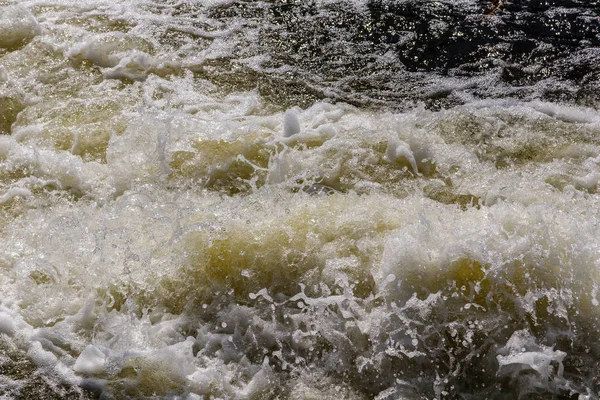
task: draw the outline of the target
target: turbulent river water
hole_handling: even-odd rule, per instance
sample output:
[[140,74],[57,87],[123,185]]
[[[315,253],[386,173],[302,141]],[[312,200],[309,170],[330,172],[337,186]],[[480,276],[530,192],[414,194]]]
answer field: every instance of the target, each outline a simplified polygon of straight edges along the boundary
[[0,0],[0,399],[551,399],[599,399],[600,391],[600,3],[592,0],[506,1],[491,14],[494,4],[473,0],[264,0]]

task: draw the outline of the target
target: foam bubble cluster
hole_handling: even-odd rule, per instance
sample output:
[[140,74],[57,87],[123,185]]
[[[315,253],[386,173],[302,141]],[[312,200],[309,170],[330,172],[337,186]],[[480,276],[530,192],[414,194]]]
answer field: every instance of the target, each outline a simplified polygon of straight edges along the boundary
[[[0,22],[0,266],[0,396],[54,398],[217,398],[232,399],[503,398],[502,392],[519,397],[596,398],[598,393],[600,250],[600,116],[597,109],[539,101],[481,100],[437,112],[419,105],[405,112],[366,109],[344,103],[316,100],[288,67],[257,73],[264,63],[238,46],[260,7],[225,1],[167,4],[151,2],[89,2],[74,8],[56,0],[0,5],[7,17]],[[334,13],[336,1],[320,1],[321,10]],[[363,14],[369,5],[358,1],[347,6]],[[2,42],[3,27],[14,32],[10,45]],[[442,22],[433,24],[440,36],[446,28]],[[280,87],[279,73],[289,77]]]
[[5,5],[0,7],[0,39],[0,48],[9,50],[18,48],[28,43],[36,36],[40,34],[41,30],[39,25],[35,18],[27,8],[18,6]]

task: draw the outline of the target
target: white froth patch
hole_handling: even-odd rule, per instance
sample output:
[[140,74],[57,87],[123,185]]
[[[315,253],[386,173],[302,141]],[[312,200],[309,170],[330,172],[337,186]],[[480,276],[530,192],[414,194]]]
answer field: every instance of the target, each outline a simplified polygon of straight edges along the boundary
[[597,111],[591,108],[575,107],[567,107],[552,103],[542,102],[531,102],[531,107],[540,112],[548,115],[554,118],[567,122],[590,124],[600,125],[600,117]]
[[33,361],[37,366],[42,367],[51,367],[56,365],[58,361],[57,356],[51,352],[44,349],[39,341],[34,341],[31,345],[27,353],[27,355],[31,361]]
[[581,185],[583,187],[591,191],[598,192],[598,187],[600,180],[600,172],[593,172],[584,176],[575,178],[575,181]]
[[103,373],[105,370],[106,355],[97,347],[90,344],[84,350],[79,356],[76,361],[73,367],[74,371],[79,373],[91,375],[95,375]]
[[[5,168],[12,171],[25,169],[31,171],[35,178],[26,178],[23,183],[34,187],[49,185],[55,185],[59,187],[81,193],[95,194],[100,199],[104,198],[106,191],[107,172],[104,166],[94,162],[86,163],[79,157],[67,152],[57,152],[50,149],[40,149],[24,144],[18,143],[13,135],[0,142],[0,157],[4,152]],[[8,194],[4,194],[8,199],[18,195],[23,196],[27,195],[27,188],[18,188]]]
[[386,152],[386,157],[389,162],[393,163],[404,164],[408,164],[412,169],[412,173],[418,174],[419,172],[415,158],[414,154],[411,149],[409,144],[394,137],[388,140]]
[[18,6],[0,6],[0,48],[4,48],[8,49],[20,46],[27,43],[37,35],[41,33],[41,29],[38,23],[32,14],[26,8]]
[[13,188],[9,190],[5,193],[1,195],[0,196],[0,205],[4,203],[6,203],[16,197],[27,197],[31,195],[31,191],[27,189],[21,188]]
[[68,51],[66,55],[73,60],[87,60],[93,62],[96,66],[107,68],[115,67],[124,55],[131,51],[135,50],[141,41],[140,39],[137,39],[120,32],[116,32],[92,37],[88,40],[74,46]]
[[6,334],[8,335],[12,335],[14,334],[16,330],[16,326],[14,322],[12,317],[8,314],[4,312],[0,312],[0,333]]
[[[548,346],[538,345],[530,332],[523,330],[514,332],[504,347],[499,348],[497,358],[499,366],[498,374],[501,376],[508,376],[516,380],[522,372],[535,371],[536,375],[536,384],[549,385],[553,384],[564,385],[568,382],[563,377],[564,370],[563,361],[567,355],[565,352],[553,349],[552,346]],[[556,367],[551,364],[555,363]]]
[[289,137],[299,133],[301,129],[299,121],[295,111],[290,109],[285,112],[283,117],[284,121],[284,125],[283,132],[284,137]]
[[[93,387],[152,392],[171,388],[190,397],[257,398],[268,392],[282,376],[271,365],[278,364],[303,376],[290,384],[290,397],[358,398],[319,374],[358,366],[365,373],[385,354],[412,361],[428,356],[416,328],[399,341],[403,349],[376,342],[394,314],[411,313],[421,319],[429,318],[433,306],[447,301],[441,292],[418,297],[412,287],[436,283],[454,260],[465,259],[485,266],[489,275],[501,281],[519,261],[540,269],[532,275],[532,282],[574,274],[573,289],[594,286],[591,315],[597,312],[598,197],[600,151],[593,140],[564,149],[552,163],[537,159],[499,169],[485,157],[486,144],[514,118],[547,123],[551,131],[515,131],[494,143],[513,154],[552,133],[555,120],[592,129],[598,124],[597,111],[549,104],[488,103],[436,113],[420,109],[402,114],[365,112],[347,105],[318,103],[305,110],[295,107],[285,113],[271,111],[256,91],[216,96],[212,84],[198,79],[189,71],[171,77],[153,73],[177,65],[170,53],[148,39],[167,16],[143,12],[136,2],[115,5],[107,1],[100,15],[111,18],[136,16],[131,33],[93,33],[81,27],[55,35],[73,63],[83,62],[104,78],[136,81],[123,85],[122,110],[132,122],[121,132],[110,135],[105,164],[86,161],[73,152],[40,146],[41,124],[18,127],[10,137],[0,137],[1,172],[28,175],[0,191],[0,206],[22,196],[35,205],[8,225],[0,246],[1,301],[18,303],[19,307],[0,311],[0,334],[19,339],[30,360],[75,382],[74,373]],[[183,295],[188,279],[196,279],[190,298],[210,285],[199,265],[190,265],[189,252],[207,253],[219,240],[236,253],[230,260],[247,262],[241,252],[256,248],[255,264],[226,266],[255,288],[241,301],[252,302],[241,311],[224,307],[210,324],[200,319],[192,301],[176,316],[165,310],[171,300]],[[280,268],[283,282],[304,257],[314,259],[312,279],[324,284],[317,289],[298,284],[298,293],[286,299],[302,312],[288,317],[294,323],[314,322],[315,328],[290,332],[272,319],[261,320],[258,313],[280,305],[281,294],[260,279],[265,259]],[[536,372],[543,384],[555,379],[547,371],[567,358],[562,352],[515,334],[498,355],[501,376],[511,376],[515,371]],[[250,148],[268,153],[268,167],[253,164],[255,176],[265,174],[265,184],[244,195],[227,196],[198,182],[223,175]],[[181,30],[212,41],[203,51],[191,44],[183,49],[181,64],[190,68],[232,53],[225,39],[240,27],[228,27],[206,32],[191,28],[203,21],[200,13]],[[246,352],[256,342],[273,351],[287,334],[296,351],[308,353],[319,335],[342,349],[315,366],[289,363],[281,349],[251,362]],[[41,32],[29,11],[13,6],[14,17],[0,19],[0,47],[7,46],[5,31],[23,44]],[[533,288],[520,299],[524,312],[531,312],[541,295],[549,297],[552,314],[564,317],[578,292],[563,290],[537,292]],[[454,120],[466,114],[481,125],[479,143],[469,137],[443,137],[432,128],[437,120]],[[423,187],[435,179],[446,190],[479,197],[467,210],[424,197]],[[172,179],[174,160],[179,151],[197,158],[195,179]],[[352,274],[375,279],[373,293],[362,294],[394,305],[365,307],[367,300],[358,297]],[[544,181],[554,171],[568,172],[571,185],[558,189]],[[353,346],[370,335],[372,346],[386,346],[375,358]],[[94,90],[69,93],[88,100],[113,94],[100,85]],[[167,290],[159,291],[162,279],[177,277],[181,270],[200,277],[179,280]],[[290,186],[302,179],[316,184],[304,192],[292,193]],[[476,302],[466,302],[455,311],[461,315],[482,309]],[[330,196],[318,196],[318,184],[340,188]],[[385,184],[396,184],[406,190],[400,195],[382,192]],[[478,326],[465,329],[464,342],[471,345]],[[51,18],[66,20],[72,9],[52,13]],[[229,0],[205,0],[203,6],[230,4]],[[402,166],[415,173],[408,178],[401,174]],[[358,0],[348,6],[362,8],[367,2]],[[244,150],[226,153],[231,143]],[[256,323],[259,329],[244,331],[245,326]],[[577,163],[582,156],[589,157],[584,166]],[[36,202],[42,192],[51,199]],[[356,366],[347,359],[357,353]],[[332,1],[322,0],[317,5],[326,7]],[[5,81],[14,74],[0,72]],[[459,1],[472,7],[475,1]]]
[[5,67],[4,66],[0,66],[0,82],[4,82],[5,83],[9,81],[9,78],[8,73]]
[[155,67],[156,63],[153,57],[143,52],[134,51],[120,60],[118,64],[111,68],[109,68],[103,71],[104,76],[109,79],[129,79],[135,81],[141,81],[146,79],[150,70]]
[[[559,274],[559,281],[571,282],[574,274],[578,286],[571,289],[580,291],[589,286],[584,277],[589,273],[598,274],[593,248],[599,248],[597,227],[593,222],[598,216],[598,212],[592,212],[593,216],[590,221],[590,210],[598,205],[593,201],[569,215],[549,204],[524,205],[501,201],[494,206],[462,212],[450,206],[442,206],[428,202],[420,202],[415,199],[406,204],[405,218],[406,225],[387,238],[378,279],[382,288],[392,287],[404,288],[388,292],[392,298],[409,296],[411,291],[405,291],[418,277],[428,282],[433,282],[447,272],[446,268],[457,260],[471,260],[485,267],[487,278],[495,282],[511,282],[514,268],[522,263],[532,269],[531,280],[543,282],[548,280],[548,276]],[[563,293],[557,297],[546,291],[551,288],[531,288],[532,298],[522,297],[523,307],[533,304],[540,296],[556,297],[556,314],[565,317],[558,304],[575,300],[573,293]],[[393,273],[398,279],[398,284],[391,284],[384,278]]]
[[154,46],[151,42],[135,35],[118,32],[112,32],[105,34],[93,36],[85,39],[68,50],[66,54],[71,60],[79,62],[84,61],[89,61],[100,68],[104,77],[108,79],[128,79],[134,81],[145,81],[150,73],[167,69],[180,68],[179,62],[168,56],[163,59],[153,56]]

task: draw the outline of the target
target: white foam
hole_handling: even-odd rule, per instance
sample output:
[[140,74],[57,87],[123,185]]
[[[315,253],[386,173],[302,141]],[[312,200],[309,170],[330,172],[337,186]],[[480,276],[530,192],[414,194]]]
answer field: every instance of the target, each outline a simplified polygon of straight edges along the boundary
[[386,152],[386,156],[388,161],[394,163],[408,163],[412,169],[413,172],[417,174],[419,173],[416,161],[413,153],[409,145],[405,142],[400,140],[395,137],[391,137],[388,141]]
[[294,135],[300,133],[301,130],[297,115],[294,111],[290,109],[285,112],[283,117],[284,121],[284,125],[283,132],[284,137],[289,137]]
[[30,40],[41,33],[41,29],[37,21],[28,9],[20,6],[0,6],[0,48],[9,48],[23,44]]
[[2,195],[0,195],[0,204],[6,203],[16,197],[26,197],[31,195],[31,191],[27,189],[21,188],[12,188]]
[[105,372],[105,368],[106,356],[101,350],[94,345],[90,344],[81,353],[77,359],[73,367],[74,371],[79,373],[91,375],[96,375]]
[[135,49],[135,44],[134,39],[121,32],[116,32],[95,36],[85,41],[74,46],[68,51],[66,55],[73,60],[88,60],[92,62],[97,66],[106,68],[115,67],[119,62],[123,54],[127,54],[127,52]]
[[8,73],[5,67],[4,66],[0,66],[0,82],[4,82],[5,83],[9,81],[9,78]]
[[42,367],[52,367],[56,365],[58,360],[55,354],[50,351],[45,350],[42,345],[39,341],[34,341],[29,348],[27,355],[30,360],[34,362],[37,366]]
[[531,105],[535,110],[567,122],[571,122],[589,124],[600,124],[600,118],[596,110],[590,108],[578,107],[567,107],[557,104],[545,102],[532,102]]
[[11,316],[6,313],[2,312],[0,312],[0,333],[3,333],[8,335],[12,335],[16,332],[16,327],[14,322]]
[[576,182],[585,188],[589,190],[592,190],[596,192],[598,191],[598,185],[600,181],[600,172],[592,172],[582,177],[576,178]]
[[135,51],[120,59],[117,65],[113,66],[112,68],[108,68],[103,71],[104,76],[109,79],[121,79],[123,78],[135,81],[145,80],[150,70],[154,67],[156,63],[150,55],[143,52]]
[[[522,284],[528,272],[531,283],[523,293],[495,293],[535,320],[539,300],[549,302],[545,309],[555,320],[564,321],[585,292],[595,297],[579,311],[596,318],[598,273],[598,115],[594,110],[543,103],[522,104],[516,101],[484,101],[440,112],[418,109],[403,113],[367,111],[344,104],[316,103],[305,109],[295,107],[281,114],[255,91],[226,93],[202,77],[236,50],[229,38],[247,33],[243,25],[226,26],[202,13],[181,16],[169,5],[101,0],[76,6],[66,0],[56,0],[48,10],[37,7],[41,29],[24,14],[22,32],[32,31],[51,55],[42,60],[57,77],[52,80],[34,66],[38,60],[11,58],[0,74],[30,97],[10,136],[0,136],[2,226],[0,253],[0,332],[50,378],[87,385],[114,396],[156,392],[159,397],[181,392],[192,397],[248,398],[265,396],[280,381],[291,394],[334,397],[343,383],[305,377],[335,376],[346,368],[359,382],[372,370],[383,376],[393,376],[392,366],[408,360],[415,365],[431,365],[429,395],[449,389],[427,358],[435,352],[471,351],[480,334],[504,317],[478,303],[475,295],[487,289],[475,276],[480,273],[495,287],[512,288]],[[530,371],[546,386],[561,386],[563,353],[516,332],[497,355],[502,377]],[[51,127],[58,126],[68,139],[84,123],[92,127],[105,122],[75,116],[105,98],[114,99],[115,106],[101,111],[118,122],[106,145],[106,160],[89,161],[54,136]],[[454,349],[448,342],[433,350],[425,347],[424,326],[450,333],[459,345]],[[121,33],[102,33],[104,20],[130,22]],[[154,40],[172,25],[182,26],[174,40]],[[256,56],[239,62],[256,70],[268,59]],[[246,193],[230,195],[227,182],[247,184]],[[326,197],[307,194],[314,187],[333,187]],[[471,323],[463,318],[490,312],[490,319]],[[10,206],[17,197],[26,197],[25,210]],[[467,294],[447,281],[464,279]],[[209,6],[230,2],[208,0],[194,5]],[[434,325],[439,314],[456,319]],[[21,2],[26,8],[46,3],[34,0]],[[402,393],[397,384],[380,395]],[[104,77],[136,82],[96,82]],[[547,282],[568,282],[557,289]],[[60,64],[63,52],[72,64]],[[430,194],[431,184],[442,194]]]
[[[497,358],[499,366],[498,374],[502,376],[510,376],[517,377],[520,372],[526,370],[534,370],[538,375],[540,381],[546,384],[551,380],[562,381],[564,370],[563,361],[567,354],[563,351],[555,350],[550,346],[538,345],[530,332],[523,330],[514,332],[504,347],[498,350],[498,354]],[[553,362],[557,364],[557,368],[550,366]]]
[[[559,191],[543,182],[549,172],[536,166],[499,171],[465,144],[449,143],[418,127],[409,127],[424,119],[453,117],[452,113],[368,114],[348,107],[319,104],[298,112],[308,128],[289,142],[281,141],[281,114],[253,115],[257,93],[231,95],[230,107],[198,108],[195,115],[174,112],[170,121],[160,110],[152,117],[141,115],[120,135],[114,135],[109,143],[106,164],[86,162],[68,152],[49,149],[32,149],[31,141],[2,138],[3,165],[28,170],[41,179],[55,179],[63,187],[72,184],[89,198],[106,199],[102,207],[86,202],[58,202],[31,211],[7,227],[3,260],[12,268],[2,279],[5,297],[24,300],[30,305],[22,311],[36,331],[28,337],[37,344],[29,354],[41,365],[52,365],[85,375],[115,374],[129,367],[143,372],[133,386],[152,378],[151,370],[165,371],[166,379],[201,395],[218,386],[225,394],[256,393],[264,389],[270,369],[243,361],[243,337],[229,309],[214,326],[228,333],[198,333],[190,345],[180,332],[197,327],[186,313],[176,316],[156,310],[143,317],[135,293],[117,310],[94,309],[87,300],[90,293],[97,298],[110,286],[144,288],[160,286],[161,277],[175,276],[191,252],[208,252],[213,241],[226,240],[230,231],[236,236],[231,245],[261,237],[260,248],[269,254],[286,251],[290,254],[315,254],[321,279],[348,289],[345,293],[308,296],[302,288],[289,302],[302,301],[304,312],[339,307],[341,318],[354,325],[360,333],[375,336],[390,314],[386,310],[368,311],[352,296],[350,273],[365,268],[376,278],[376,295],[399,304],[396,313],[411,312],[426,320],[434,305],[444,302],[441,293],[419,298],[407,289],[419,273],[421,282],[436,282],[454,260],[468,259],[490,267],[490,278],[504,280],[503,270],[523,257],[543,271],[545,259],[565,255],[577,272],[594,267],[597,229],[589,215],[597,209],[597,198]],[[175,151],[195,152],[195,141],[230,144],[258,133],[257,146],[272,150],[266,185],[245,196],[229,196],[185,186],[170,192],[168,175]],[[488,198],[484,207],[463,209],[427,198],[417,189],[406,197],[382,192],[381,186],[398,178],[396,160],[417,171],[425,156],[416,156],[420,140],[427,143],[419,148],[444,175],[457,168],[453,183]],[[357,179],[378,183],[366,194],[356,194],[352,189],[325,197],[291,193],[286,183],[298,176],[345,180],[352,185],[353,174],[362,166],[368,166]],[[524,356],[508,353],[501,356],[507,368],[521,363],[541,368],[561,354],[542,351]],[[424,357],[417,334],[408,338],[404,349],[389,350],[400,357]],[[281,306],[280,300],[268,287],[261,286],[244,299]],[[265,324],[253,335],[269,343],[280,334],[276,324]],[[302,330],[291,343],[306,352],[314,342]],[[63,362],[59,343],[70,343],[75,353],[70,362]],[[235,274],[243,278],[243,270],[260,280],[261,266],[249,264]],[[18,330],[13,319],[3,315],[3,330],[14,335]],[[575,295],[547,293],[560,316],[560,299]],[[520,297],[526,311],[543,294]],[[225,382],[241,370],[249,377],[236,385]],[[77,336],[78,329],[95,331],[94,342]],[[194,360],[192,346],[205,350],[200,365]],[[42,283],[30,284],[32,272],[44,273]],[[283,226],[280,240],[263,241]],[[469,301],[462,311],[471,312],[481,306]],[[598,168],[593,159],[580,171]],[[537,254],[531,244],[534,240],[544,251]],[[318,131],[327,127],[336,133],[321,135]],[[58,321],[50,328],[41,328],[45,321]],[[155,76],[142,84],[152,85],[160,80]],[[168,304],[165,293],[153,297]],[[183,105],[192,101],[180,94]],[[254,320],[251,311],[242,319]],[[33,185],[30,178],[18,184]],[[180,366],[167,361],[172,356]]]

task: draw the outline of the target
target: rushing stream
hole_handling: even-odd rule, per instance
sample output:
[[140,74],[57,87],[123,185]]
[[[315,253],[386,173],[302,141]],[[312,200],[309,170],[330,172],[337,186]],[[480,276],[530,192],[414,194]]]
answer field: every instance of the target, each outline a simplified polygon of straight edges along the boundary
[[407,399],[599,399],[600,383],[600,2],[592,0],[506,1],[498,7],[478,0],[245,0],[0,0],[0,399]]

